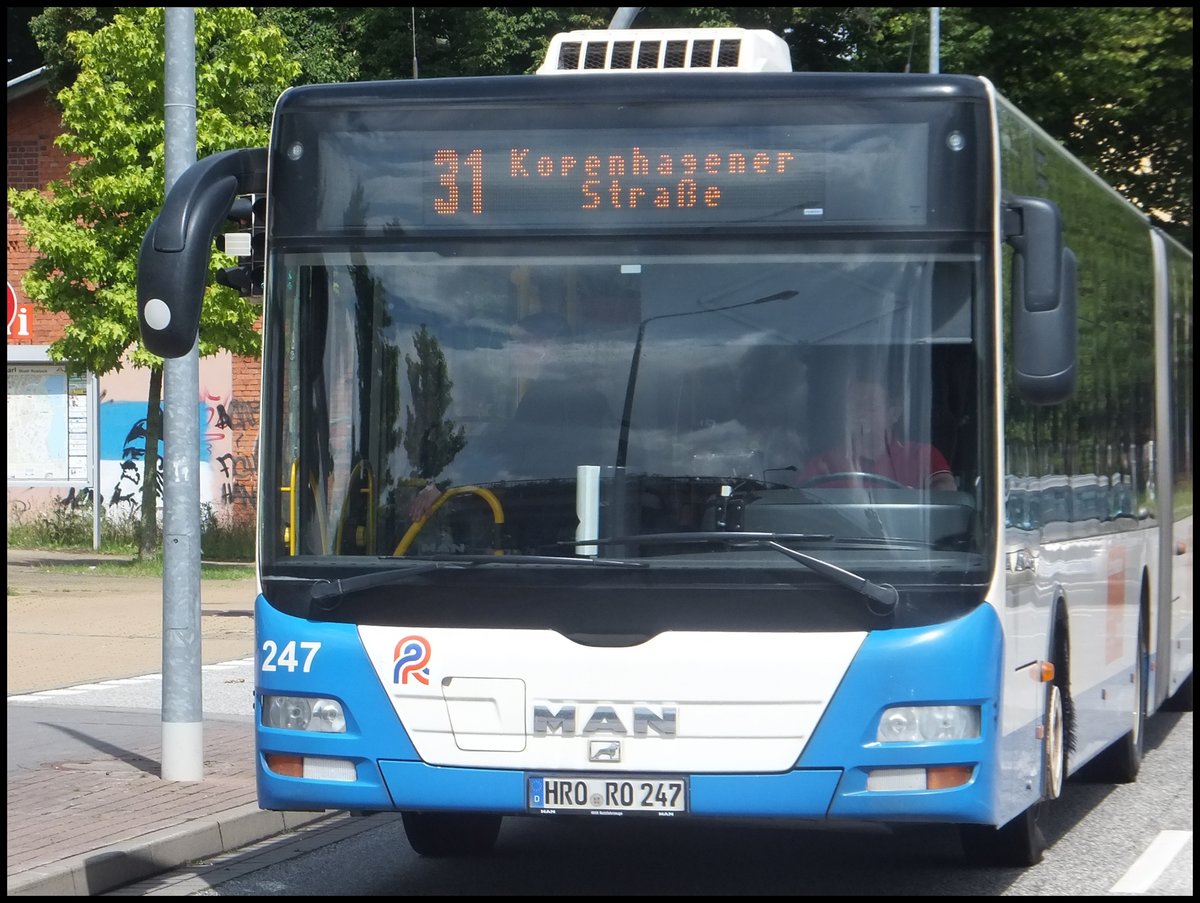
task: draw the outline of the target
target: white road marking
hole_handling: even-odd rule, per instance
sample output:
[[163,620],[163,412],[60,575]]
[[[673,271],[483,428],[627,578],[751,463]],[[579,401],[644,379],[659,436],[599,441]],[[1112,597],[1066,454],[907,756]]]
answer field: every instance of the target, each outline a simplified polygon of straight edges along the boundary
[[[162,674],[151,674],[99,682],[91,682],[68,687],[6,697],[9,703],[62,704],[78,706],[100,706],[126,708],[158,708],[161,704]],[[203,704],[205,714],[247,714],[253,712],[254,657],[202,666]]]
[[1144,853],[1139,857],[1120,880],[1109,890],[1113,893],[1143,893],[1148,890],[1193,836],[1191,831],[1170,830],[1160,832]]

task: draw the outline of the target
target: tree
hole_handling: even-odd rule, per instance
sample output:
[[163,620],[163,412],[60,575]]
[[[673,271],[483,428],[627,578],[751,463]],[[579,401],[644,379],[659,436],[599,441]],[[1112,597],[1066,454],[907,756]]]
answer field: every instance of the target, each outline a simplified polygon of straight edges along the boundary
[[[164,193],[164,9],[128,7],[96,32],[75,31],[68,34],[69,57],[80,72],[58,95],[64,131],[55,143],[74,161],[65,180],[51,182],[44,190],[8,191],[9,208],[26,229],[27,243],[40,254],[23,281],[24,292],[48,310],[70,315],[62,338],[50,345],[49,356],[101,375],[132,365],[150,369],[140,554],[154,552],[157,532],[154,480],[160,434],[161,359],[141,348],[136,305],[136,268],[141,239],[162,205]],[[199,8],[195,9],[197,150],[198,159],[229,148],[264,144],[274,98],[299,74],[279,29],[262,25],[247,8]],[[225,350],[238,354],[258,354],[259,338],[253,327],[258,311],[231,289],[210,286],[200,322],[199,351],[202,356]],[[214,254],[213,267],[231,265],[228,256]]]
[[1098,21],[1104,26],[1105,52],[1092,57],[1093,70],[1107,72],[1106,84],[1115,90],[1095,98],[1076,118],[1067,143],[1106,180],[1154,218],[1160,226],[1190,248],[1192,244],[1192,177],[1193,61],[1192,8],[1158,8],[1122,7],[1106,9]]
[[942,71],[984,75],[1046,131],[1187,247],[1192,245],[1192,9],[1140,7],[1063,7],[981,8],[945,8],[942,18]]
[[[939,71],[985,76],[1044,129],[1190,249],[1191,245],[1192,9],[1143,7],[948,7],[940,10]],[[474,8],[349,8],[344,14],[358,25],[362,79],[380,79],[529,73],[536,68],[553,33],[573,28],[608,27],[617,8]],[[633,27],[732,26],[767,29],[787,39],[796,71],[926,72],[929,67],[930,12],[926,7],[662,7],[641,9]]]
[[444,354],[436,339],[423,324],[413,337],[416,358],[405,354],[405,359],[413,406],[407,409],[404,445],[415,477],[431,479],[442,471],[466,445],[465,430],[443,416],[451,404],[452,381],[449,377]]
[[305,84],[357,81],[360,77],[360,57],[358,46],[363,39],[364,22],[360,10],[329,7],[267,7],[255,9],[262,23],[277,26],[287,39],[289,51],[302,68],[298,83]]
[[109,23],[116,12],[116,8],[70,7],[30,8],[34,15],[27,26],[46,64],[49,91],[54,97],[64,88],[70,86],[78,75],[79,67],[67,38],[70,33],[77,31],[95,32]]
[[358,45],[364,79],[391,79],[514,74],[534,71],[552,35],[560,31],[588,27],[606,27],[612,12],[607,8],[500,8],[428,7],[414,8],[366,8],[355,11],[361,23],[362,38]]
[[7,11],[7,33],[8,77],[10,81],[15,78],[34,71],[45,64],[42,54],[35,42],[29,27],[30,21],[41,12],[43,8],[25,8],[9,7]]
[[[1190,249],[1191,245],[1192,8],[1143,7],[941,7],[940,70],[988,77],[1032,118]],[[263,20],[280,26],[303,66],[302,82],[531,73],[537,67],[553,34],[571,28],[608,27],[615,7],[560,7],[289,8],[255,8]],[[786,37],[796,71],[924,72],[929,68],[930,13],[926,7],[645,7],[634,21],[634,27],[729,26],[764,28]],[[48,8],[29,24],[40,44],[70,27],[93,28],[112,13],[108,8]],[[68,51],[45,52],[54,73],[71,71]]]

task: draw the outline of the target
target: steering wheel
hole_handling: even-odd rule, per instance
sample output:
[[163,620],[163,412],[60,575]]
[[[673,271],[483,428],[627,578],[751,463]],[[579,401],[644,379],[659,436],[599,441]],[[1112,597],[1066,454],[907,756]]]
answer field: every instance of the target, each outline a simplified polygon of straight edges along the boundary
[[887,487],[908,489],[906,485],[896,480],[886,476],[873,473],[853,471],[842,471],[833,473],[817,475],[799,484],[803,487],[815,487],[834,482],[848,482],[852,483],[871,482]]

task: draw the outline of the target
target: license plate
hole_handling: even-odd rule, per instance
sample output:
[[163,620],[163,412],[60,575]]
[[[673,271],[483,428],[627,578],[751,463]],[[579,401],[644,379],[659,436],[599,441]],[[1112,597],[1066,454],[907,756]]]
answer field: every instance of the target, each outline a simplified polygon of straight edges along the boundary
[[619,775],[543,775],[528,778],[528,809],[549,814],[559,812],[585,812],[671,814],[687,812],[687,781],[683,778]]

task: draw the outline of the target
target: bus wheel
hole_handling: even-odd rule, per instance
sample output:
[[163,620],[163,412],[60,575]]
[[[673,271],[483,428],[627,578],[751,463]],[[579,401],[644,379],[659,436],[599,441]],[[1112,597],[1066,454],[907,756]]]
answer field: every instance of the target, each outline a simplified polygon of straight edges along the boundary
[[1068,655],[1065,632],[1060,629],[1056,633],[1054,644],[1055,679],[1047,684],[1043,730],[1043,768],[1042,799],[1000,828],[984,825],[960,825],[960,838],[968,862],[977,865],[1016,867],[1030,867],[1040,862],[1047,844],[1040,826],[1040,819],[1048,803],[1061,795],[1066,774],[1068,749],[1073,728],[1068,693]]
[[423,856],[433,857],[478,856],[490,852],[496,842],[503,816],[496,814],[429,812],[407,812],[402,812],[402,819],[407,838],[414,851]]
[[973,865],[1009,867],[1027,867],[1035,865],[1041,861],[1046,843],[1039,821],[1043,804],[1039,803],[1030,807],[1008,823],[998,828],[987,825],[960,825],[960,839],[967,861]]
[[1066,769],[1065,729],[1062,694],[1057,683],[1051,683],[1049,689],[1045,725],[1044,748],[1044,799],[1055,800],[1061,795]]
[[1061,794],[1066,771],[1066,732],[1062,693],[1057,682],[1048,684],[1043,741],[1043,801],[1035,804],[999,829],[988,825],[960,825],[960,838],[967,861],[974,865],[1014,867],[1029,867],[1040,862],[1047,844],[1039,822],[1047,802],[1058,798]]

